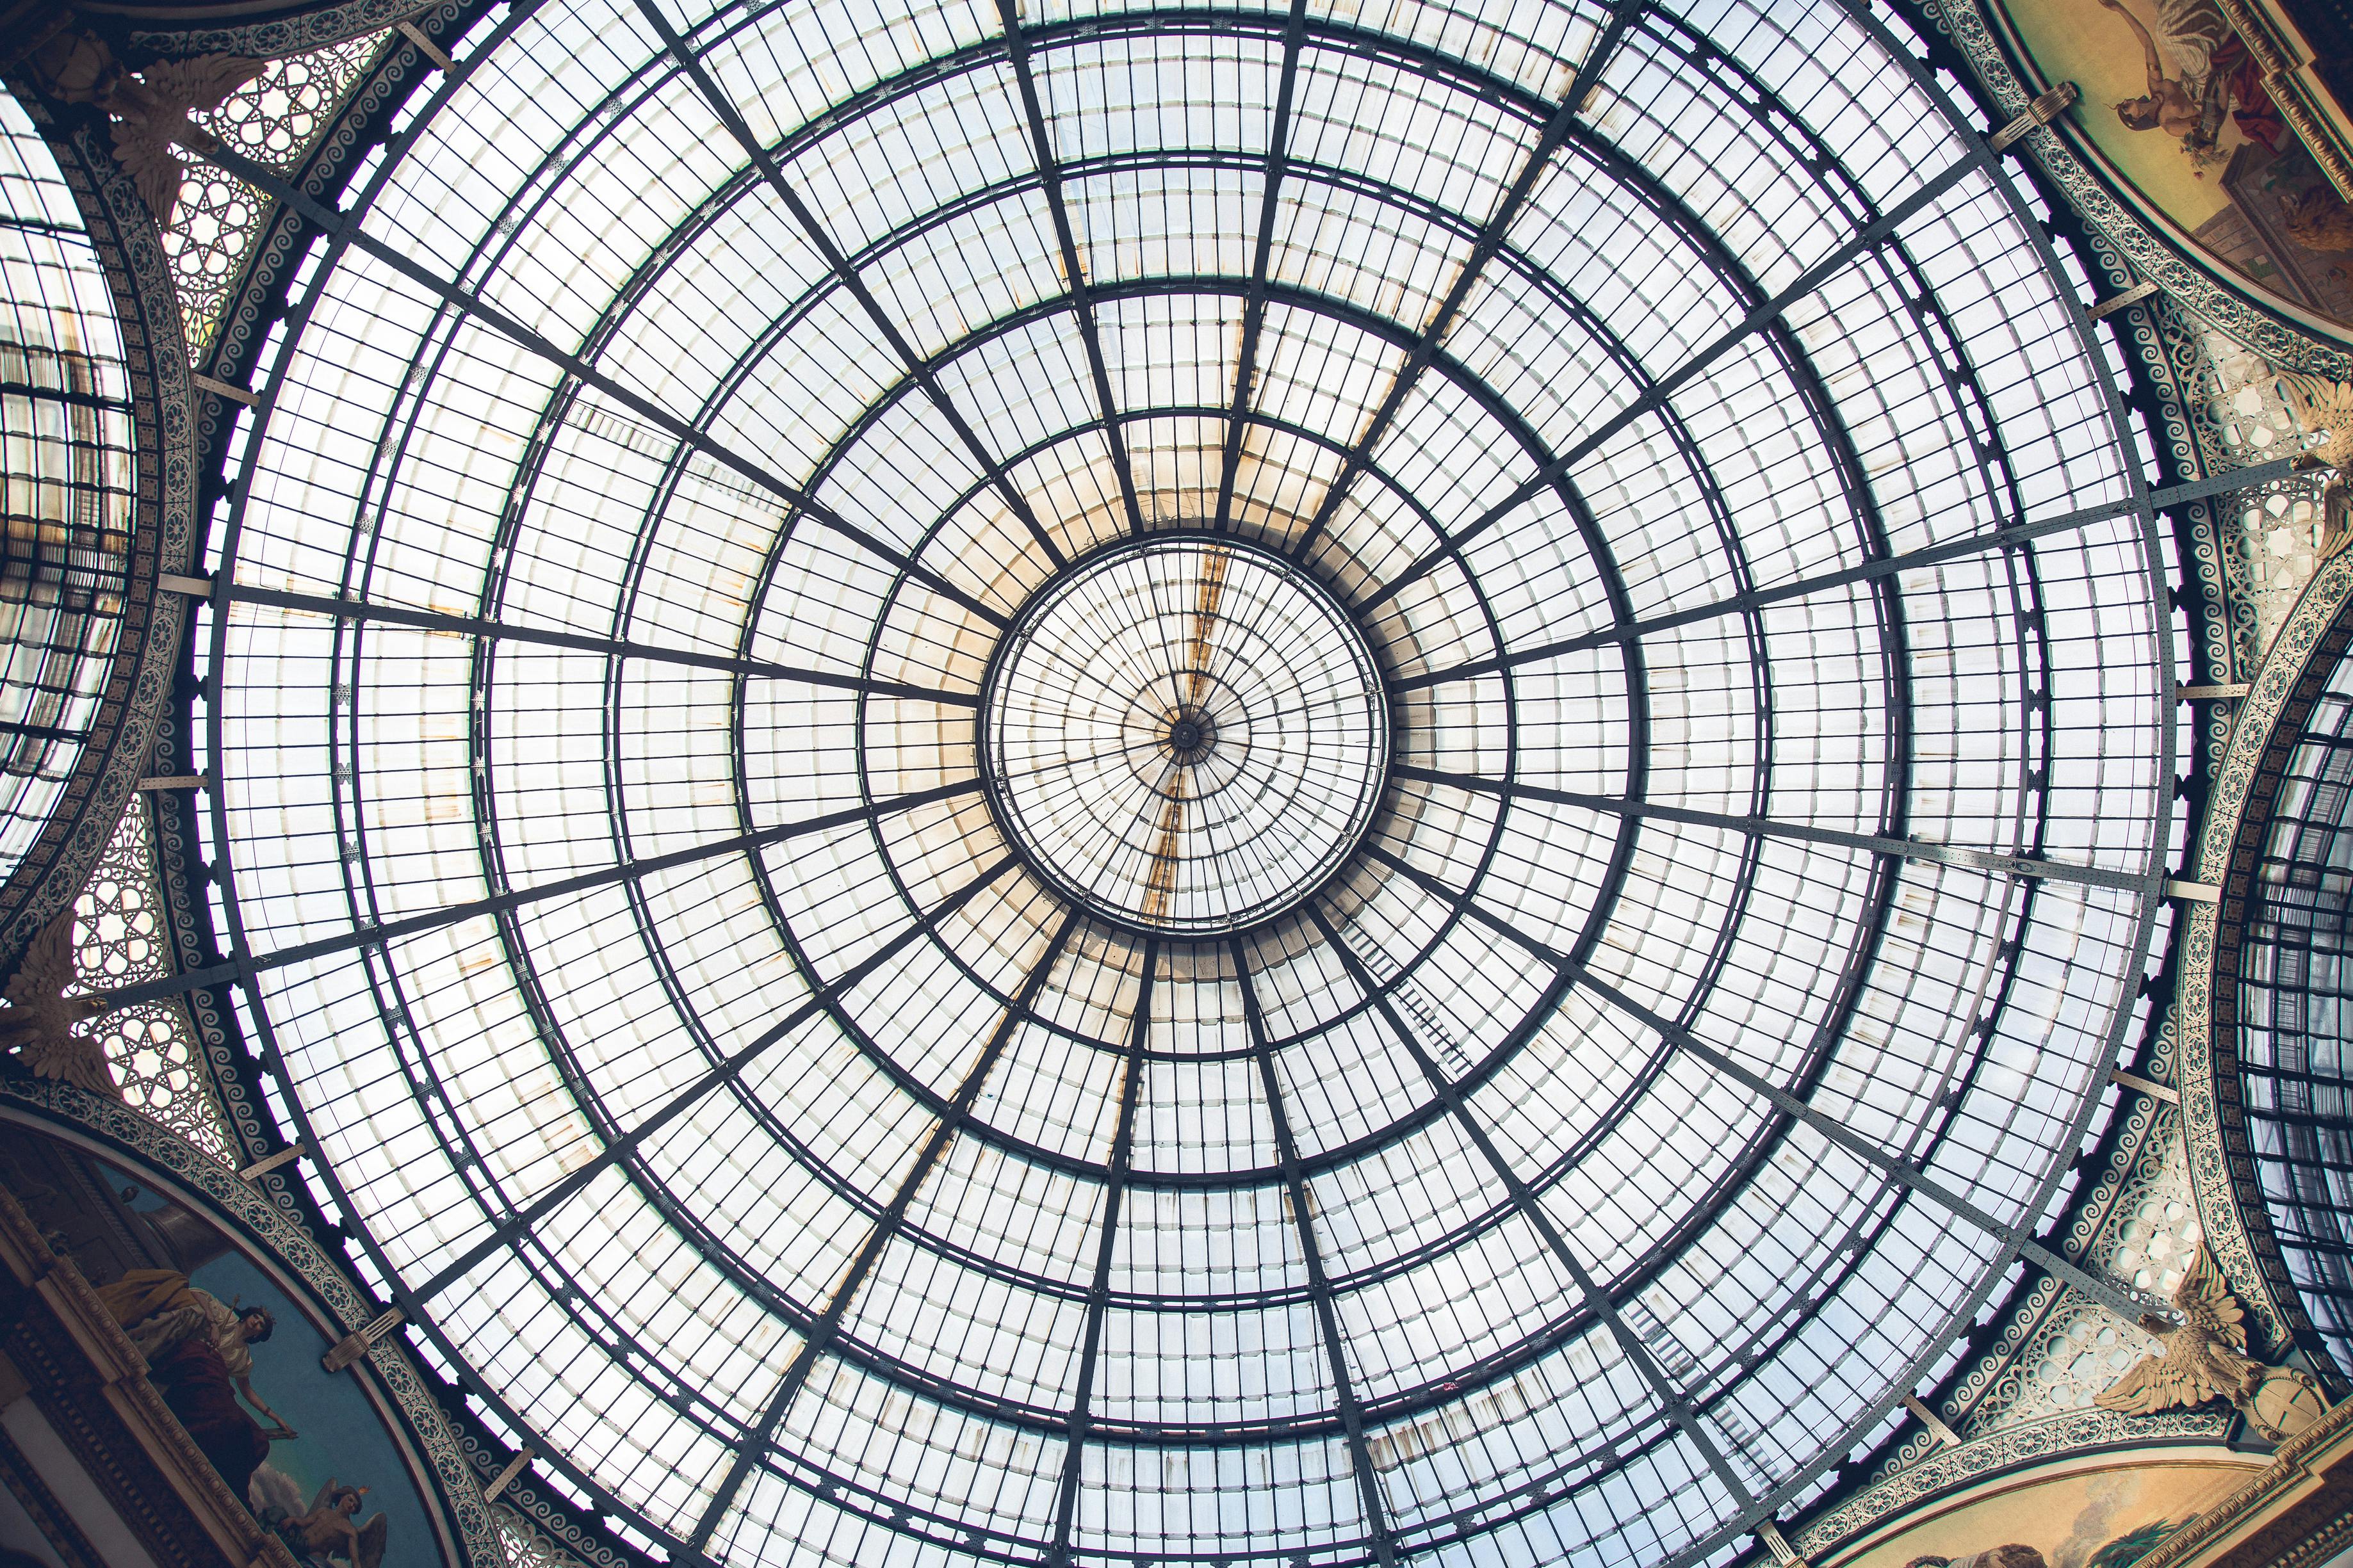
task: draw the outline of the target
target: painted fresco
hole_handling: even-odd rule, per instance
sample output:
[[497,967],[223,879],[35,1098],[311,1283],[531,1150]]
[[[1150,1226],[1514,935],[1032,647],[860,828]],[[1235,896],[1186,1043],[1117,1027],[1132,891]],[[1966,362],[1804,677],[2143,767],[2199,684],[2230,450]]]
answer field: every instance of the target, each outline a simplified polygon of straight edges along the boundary
[[1958,1497],[1930,1504],[1877,1532],[1857,1550],[1831,1558],[1825,1568],[2129,1568],[2173,1532],[2243,1485],[2261,1469],[2261,1459],[2223,1450],[2203,1450],[2178,1460],[2054,1467],[1982,1485]]
[[2082,93],[2068,120],[2116,177],[2209,261],[2278,298],[2353,332],[2353,206],[2340,199],[2278,110],[2263,84],[2260,68],[2214,0],[1989,0],[2045,80],[2073,80]]
[[0,1179],[58,1252],[72,1258],[149,1363],[151,1380],[222,1477],[306,1568],[434,1568],[445,1561],[427,1508],[389,1432],[350,1371],[330,1375],[320,1365],[331,1342],[227,1233],[103,1163],[50,1140],[10,1127],[0,1131]]

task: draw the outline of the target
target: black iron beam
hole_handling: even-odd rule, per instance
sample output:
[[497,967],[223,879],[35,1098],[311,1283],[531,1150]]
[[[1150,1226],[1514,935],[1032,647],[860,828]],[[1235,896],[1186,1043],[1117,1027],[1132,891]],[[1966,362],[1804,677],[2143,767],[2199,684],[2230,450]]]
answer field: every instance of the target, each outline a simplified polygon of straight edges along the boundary
[[1029,1018],[1038,994],[1050,974],[1081,916],[1072,905],[1030,969],[1016,999],[1010,1002],[984,1049],[976,1057],[915,1160],[908,1166],[885,1210],[879,1215],[818,1318],[808,1328],[765,1407],[756,1431],[739,1444],[727,1473],[701,1514],[687,1542],[688,1552],[700,1555],[818,1362],[839,1332],[849,1307],[887,1246],[897,1236],[913,1202],[956,1136],[1014,1032]]
[[1117,409],[1085,268],[1070,216],[1060,163],[1045,117],[1017,0],[998,0],[997,8],[1031,141],[1037,171],[1056,233],[1067,293],[1082,336],[1111,455],[1133,534],[1141,534],[1146,528]]
[[1842,245],[1656,382],[1649,389],[1392,580],[1361,609],[1379,604],[1452,556],[1517,508],[1568,475],[1575,466],[1672,397],[1675,391],[1743,342],[1774,324],[1789,307],[1893,237],[1901,226],[1971,174],[1994,168],[1998,156],[1974,140],[1970,151],[1857,233]]
[[1730,1495],[1745,1508],[1753,1504],[1753,1494],[1700,1417],[1687,1393],[1677,1387],[1620,1310],[1614,1298],[1599,1284],[1470,1109],[1455,1083],[1448,1079],[1391,1003],[1386,990],[1312,900],[1306,910],[1330,947],[1414,1060],[1429,1086],[1505,1188],[1514,1206],[1569,1274],[1590,1310],[1603,1321],[1624,1354],[1649,1384],[1663,1413],[1682,1430]]
[[[2145,503],[2124,500],[2074,510],[2049,519],[1992,530],[1832,572],[1633,621],[1548,644],[1398,679],[1390,683],[1395,691],[1418,689],[1614,644],[1635,642],[1664,631],[1888,577],[1993,551],[2014,548],[2042,538],[2140,513]],[[2286,476],[2294,467],[2289,459],[2279,460],[2151,492],[2146,509],[2159,511],[2194,500],[2250,488]],[[1396,591],[1394,584],[1368,603],[1377,605]]]
[[1266,156],[1250,279],[1246,295],[1236,374],[1222,460],[1219,493],[1212,527],[1220,533],[1229,529],[1244,430],[1255,382],[1257,353],[1263,331],[1273,237],[1281,188],[1287,163],[1287,147],[1298,72],[1307,28],[1307,0],[1291,0],[1283,37],[1283,52]]
[[1360,1405],[1348,1371],[1333,1293],[1314,1234],[1311,1207],[1288,1120],[1244,940],[1234,936],[1227,943],[1240,990],[1247,1030],[1258,1068],[1293,1222],[1309,1281],[1309,1288],[1346,1438],[1375,1556],[1384,1568],[1398,1568],[1399,1557],[1372,1461]]
[[316,200],[268,167],[189,129],[187,149],[278,201],[323,234],[333,237],[442,300],[446,305],[561,371],[785,502],[787,506],[1003,631],[1008,624],[1007,617],[775,473],[666,410],[456,282],[444,278]]
[[1665,822],[1739,832],[1749,836],[1841,847],[1916,861],[1958,866],[2000,874],[2138,892],[2149,891],[2155,873],[2138,874],[1903,837],[1864,834],[1754,816],[1709,812],[1620,797],[1550,788],[1522,782],[1433,770],[1409,763],[1395,763],[1393,776],[1474,792],[1574,806],[1636,820]]
[[2170,1314],[2169,1303],[2139,1296],[2118,1281],[2093,1272],[2039,1242],[2031,1229],[2005,1223],[1908,1161],[1903,1160],[1645,1005],[1579,963],[1566,965],[1576,983],[1656,1033],[1662,1039],[1877,1171],[1884,1180],[1926,1198],[1995,1239],[2006,1248],[2131,1321],[2146,1311]]
[[1385,861],[1524,949],[1556,972],[1628,1014],[1670,1046],[1689,1054],[1796,1121],[1801,1121],[1880,1173],[1889,1183],[1930,1199],[2001,1242],[2010,1252],[2021,1256],[2131,1321],[2145,1311],[2170,1311],[2168,1304],[2152,1298],[2142,1300],[2122,1284],[2090,1272],[2037,1242],[2031,1231],[2005,1224],[1928,1175],[1909,1161],[1896,1157],[1793,1094],[1739,1064],[1720,1050],[1621,992],[1578,960],[1557,952],[1467,895],[1451,892],[1401,859],[1375,849]]
[[703,1074],[625,1134],[611,1140],[594,1158],[494,1226],[491,1231],[420,1286],[402,1294],[403,1304],[417,1310],[503,1247],[512,1246],[547,1215],[579,1193],[606,1170],[627,1162],[636,1150],[711,1092],[738,1078],[757,1058],[807,1021],[832,1007],[839,998],[1015,866],[1013,858],[1007,855],[863,960],[813,994],[810,998]]
[[484,916],[495,916],[550,898],[559,898],[633,880],[723,856],[752,853],[807,834],[850,825],[976,791],[981,782],[975,778],[717,840],[366,926],[268,952],[246,955],[106,993],[102,997],[111,1008],[155,1000],[242,979],[297,963],[391,943],[422,932]]
[[1454,325],[1475,284],[1530,198],[1546,165],[1566,142],[1582,108],[1646,0],[1620,0],[1506,191],[1481,229],[1448,291],[1427,320],[1383,400],[1372,415],[1304,530],[1289,549],[1293,558],[1303,558],[1343,500]]
[[1110,1280],[1121,1212],[1133,1156],[1134,1124],[1144,1073],[1145,1045],[1150,1025],[1154,973],[1160,954],[1157,939],[1146,939],[1143,947],[1138,991],[1125,1060],[1092,1276],[1088,1294],[1080,1365],[1068,1426],[1064,1468],[1059,1483],[1050,1557],[1061,1568],[1068,1568],[1083,1447],[1092,1424],[1092,1398],[1110,1294]]
[[700,650],[674,647],[370,602],[230,584],[227,593],[230,602],[287,610],[360,623],[382,624],[589,653],[613,658],[669,663],[748,677],[806,684],[871,697],[927,701],[976,709],[977,693],[953,691]]
[[740,145],[837,279],[854,298],[909,374],[913,376],[1057,569],[1067,562],[1020,491],[926,366],[923,357],[911,343],[829,235],[818,216],[785,178],[776,160],[654,0],[638,0],[638,8],[661,39],[668,53]]

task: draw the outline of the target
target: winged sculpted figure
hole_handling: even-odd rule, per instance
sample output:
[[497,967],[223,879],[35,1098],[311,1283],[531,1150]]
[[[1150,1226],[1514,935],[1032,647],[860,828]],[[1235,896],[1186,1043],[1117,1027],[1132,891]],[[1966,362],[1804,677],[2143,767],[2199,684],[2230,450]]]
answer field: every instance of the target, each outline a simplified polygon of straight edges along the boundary
[[156,62],[135,73],[123,68],[103,39],[68,29],[54,36],[32,54],[27,62],[47,89],[67,102],[91,104],[110,115],[115,153],[160,226],[169,226],[187,170],[174,142],[205,134],[190,126],[190,115],[210,111],[263,71],[266,61],[244,57],[214,55]]
[[2317,554],[2323,563],[2343,551],[2353,539],[2353,384],[2304,373],[2284,372],[2278,376],[2281,388],[2301,430],[2323,437],[2320,445],[2299,455],[2298,467],[2330,470],[2324,480],[2322,497],[2323,528]]
[[0,1047],[10,1048],[38,1076],[65,1080],[107,1099],[123,1099],[98,1038],[76,1035],[76,1026],[110,1010],[104,997],[64,994],[77,982],[73,944],[74,910],[69,906],[37,934],[2,993],[10,1005],[0,1011]]
[[2103,1408],[2131,1414],[2148,1414],[2200,1405],[2219,1396],[2230,1400],[2264,1436],[2277,1442],[2313,1424],[2327,1405],[2313,1380],[2295,1369],[2269,1365],[2249,1358],[2243,1311],[2202,1242],[2172,1296],[2179,1323],[2153,1313],[2142,1315],[2140,1327],[2158,1341],[2159,1351],[2137,1362],[2094,1400]]

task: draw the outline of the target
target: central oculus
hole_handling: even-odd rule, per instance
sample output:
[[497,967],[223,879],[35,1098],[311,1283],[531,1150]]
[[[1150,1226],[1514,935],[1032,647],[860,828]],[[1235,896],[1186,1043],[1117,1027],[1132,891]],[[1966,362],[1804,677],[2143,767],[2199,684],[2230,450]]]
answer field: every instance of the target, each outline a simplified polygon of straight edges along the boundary
[[1293,563],[1258,546],[1222,537],[1183,533],[1138,540],[1085,558],[1040,589],[1022,609],[991,662],[983,692],[979,731],[984,771],[995,809],[1032,868],[1060,892],[1103,917],[1148,931],[1198,934],[1230,932],[1281,913],[1311,895],[1357,847],[1379,801],[1388,760],[1388,713],[1379,673],[1363,636],[1332,595]]

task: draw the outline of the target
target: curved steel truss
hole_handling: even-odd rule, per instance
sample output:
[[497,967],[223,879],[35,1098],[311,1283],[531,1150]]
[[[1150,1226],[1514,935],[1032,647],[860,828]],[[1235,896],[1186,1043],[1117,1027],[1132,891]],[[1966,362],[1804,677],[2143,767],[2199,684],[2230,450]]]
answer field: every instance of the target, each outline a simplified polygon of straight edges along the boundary
[[2353,851],[2353,660],[2337,660],[2286,757],[2252,885],[2247,931],[2239,945],[2237,1058],[2242,1111],[2255,1181],[2283,1260],[2305,1310],[2340,1373],[2353,1365],[2353,1122],[2347,1118],[2353,1065],[2344,1058],[2344,1013],[2353,995],[2347,895]]
[[[575,2],[486,26],[340,213],[243,166],[317,226],[322,249],[258,391],[210,619],[212,837],[242,990],[362,1248],[440,1356],[597,1506],[681,1554],[734,1563],[877,1561],[898,1537],[1020,1563],[1394,1563],[1479,1537],[1529,1561],[1708,1560],[1874,1436],[2024,1256],[2086,1128],[2136,997],[2166,840],[2171,658],[2147,510],[2097,344],[1993,151],[1863,8],[1656,4],[1102,11]],[[1037,777],[1133,745],[1160,759],[1113,854],[1083,847],[1103,795]],[[1160,658],[1202,676],[1120,731],[1084,682]],[[1328,687],[1351,719],[1293,735],[1276,721]],[[1274,805],[1188,816],[1240,777]]]

